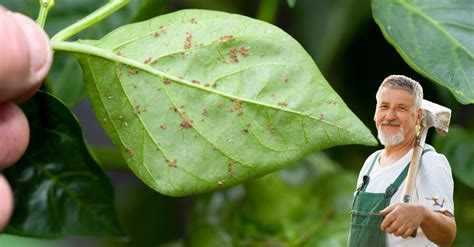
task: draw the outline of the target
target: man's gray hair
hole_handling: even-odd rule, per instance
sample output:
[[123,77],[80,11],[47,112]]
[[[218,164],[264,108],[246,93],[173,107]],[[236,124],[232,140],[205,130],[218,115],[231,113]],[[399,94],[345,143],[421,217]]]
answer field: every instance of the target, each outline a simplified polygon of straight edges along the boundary
[[416,81],[412,79],[402,75],[391,75],[384,79],[384,80],[381,84],[377,92],[376,97],[378,100],[380,92],[382,88],[386,87],[394,89],[402,89],[407,91],[414,96],[415,106],[420,109],[423,96],[423,89],[420,84]]

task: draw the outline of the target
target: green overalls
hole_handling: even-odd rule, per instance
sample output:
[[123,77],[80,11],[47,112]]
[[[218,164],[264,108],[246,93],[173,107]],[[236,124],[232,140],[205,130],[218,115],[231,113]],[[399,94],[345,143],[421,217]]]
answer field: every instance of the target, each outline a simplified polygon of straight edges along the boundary
[[[365,247],[369,246],[378,247],[382,247],[386,245],[385,239],[386,233],[381,230],[380,226],[384,218],[378,213],[383,209],[390,205],[390,200],[405,179],[408,172],[410,163],[409,162],[401,173],[391,185],[390,184],[384,193],[371,193],[365,192],[370,180],[370,173],[381,152],[381,149],[375,156],[367,173],[363,178],[363,183],[357,190],[355,197],[352,204],[351,216],[351,228],[349,234],[348,247]],[[433,149],[427,149],[423,151],[423,154]]]

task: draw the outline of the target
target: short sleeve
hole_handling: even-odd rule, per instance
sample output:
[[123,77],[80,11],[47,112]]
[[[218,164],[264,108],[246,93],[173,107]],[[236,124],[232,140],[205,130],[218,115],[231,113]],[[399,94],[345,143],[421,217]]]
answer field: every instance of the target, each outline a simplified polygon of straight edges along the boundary
[[419,202],[435,211],[450,212],[448,213],[454,214],[454,207],[453,198],[454,184],[450,166],[448,161],[444,155],[433,152],[427,152],[422,157],[422,161],[419,172],[419,176],[417,180],[417,188],[419,195]]

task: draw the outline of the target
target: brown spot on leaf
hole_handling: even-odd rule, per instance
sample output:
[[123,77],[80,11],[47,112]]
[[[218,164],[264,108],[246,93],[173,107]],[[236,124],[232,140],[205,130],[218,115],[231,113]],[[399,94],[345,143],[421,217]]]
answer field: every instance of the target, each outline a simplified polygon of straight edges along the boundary
[[152,60],[152,59],[153,58],[149,57],[145,59],[143,63],[146,64],[150,63]]
[[275,93],[271,93],[273,94],[271,95],[274,100],[276,98],[276,94]]
[[287,75],[286,77],[285,75],[284,79],[284,83],[288,83],[288,79],[289,80]]
[[229,162],[228,167],[228,176],[231,177],[232,177],[233,173],[232,164],[233,166],[232,162]]
[[219,38],[219,42],[230,42],[235,41],[235,37],[232,35],[224,35],[226,36],[222,36]]
[[136,75],[140,72],[136,69],[132,68],[128,68],[127,71],[127,76],[131,76]]
[[181,121],[180,126],[181,128],[186,129],[192,128],[193,121],[190,118],[183,114],[181,114]]
[[248,133],[249,129],[248,131],[248,128],[244,128],[243,131],[244,133]]
[[200,85],[200,81],[195,79],[191,80],[192,83]]
[[322,120],[324,120],[325,116],[324,113],[320,113],[319,119]]
[[146,112],[146,109],[141,109],[140,105],[136,105],[134,109],[134,112],[132,112],[136,115],[140,115],[142,112]]
[[242,56],[247,57],[251,54],[249,54],[249,49],[245,47],[240,47],[239,52],[240,52]]
[[172,81],[170,79],[166,79],[162,82],[165,82],[163,83],[167,85],[171,84]]
[[242,101],[233,99],[233,104],[231,109],[230,112],[238,111],[239,116],[241,116],[243,114],[243,110]]
[[168,166],[175,168],[177,167],[177,159],[175,159],[167,164],[170,165]]
[[205,87],[209,87],[211,85],[209,83],[205,83],[204,85]]
[[269,131],[271,131],[269,132],[273,134],[274,133],[276,129],[273,125],[274,124],[270,123],[267,125]]
[[175,168],[177,167],[177,159],[171,160],[167,157],[165,155],[164,158],[165,162],[169,165],[167,166]]
[[123,151],[129,155],[129,156],[133,156],[133,150],[131,148],[125,147],[124,146]]
[[206,108],[203,108],[202,113],[203,116],[207,116],[208,112],[208,108],[204,107]]
[[191,18],[193,19],[190,19],[190,23],[195,24],[197,24],[198,23],[196,19],[195,18]]
[[288,103],[286,102],[277,102],[277,105],[280,106],[287,107],[288,105]]
[[192,46],[192,34],[191,34],[188,32],[186,32],[186,37],[184,45],[184,49],[190,49]]
[[229,53],[230,58],[230,62],[234,63],[238,63],[239,61],[238,57],[237,56],[238,49],[237,48],[233,48],[231,49],[230,49],[228,53]]
[[336,100],[330,100],[326,103],[336,105],[337,101],[336,103]]
[[164,125],[160,125],[161,130],[162,129],[166,129],[167,128],[166,125],[162,124]]

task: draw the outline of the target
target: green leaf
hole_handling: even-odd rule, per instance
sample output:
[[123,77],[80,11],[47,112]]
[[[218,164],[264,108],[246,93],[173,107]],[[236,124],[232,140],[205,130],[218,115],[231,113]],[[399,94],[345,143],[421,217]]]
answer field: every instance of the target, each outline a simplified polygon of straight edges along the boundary
[[372,0],[373,15],[387,40],[393,45],[408,64],[419,73],[450,90],[459,102],[465,104],[474,103],[474,41],[474,31],[473,4],[472,0],[459,0],[455,1],[433,0],[429,1],[411,0]]
[[74,235],[105,236],[123,236],[113,204],[114,199],[112,186],[104,172],[89,154],[78,122],[67,107],[56,98],[49,94],[39,91],[33,98],[21,105],[30,123],[31,138],[27,151],[17,164],[5,170],[4,174],[12,186],[14,192],[15,202],[14,214],[5,232],[12,234],[41,238],[53,238]]
[[163,194],[179,196],[202,192],[236,184],[251,178],[261,176],[290,165],[294,161],[311,152],[338,145],[353,144],[376,145],[376,141],[370,132],[350,110],[328,84],[310,57],[296,41],[280,29],[267,23],[242,16],[213,11],[195,10],[184,10],[120,28],[98,41],[64,42],[53,42],[54,49],[76,53],[84,70],[87,92],[97,117],[112,140],[122,150],[124,158],[136,175],[151,187]]
[[474,189],[474,132],[467,130],[460,126],[454,125],[450,127],[448,136],[443,137],[443,136],[436,135],[434,145],[439,152],[445,154],[451,166],[454,175],[465,184]]

